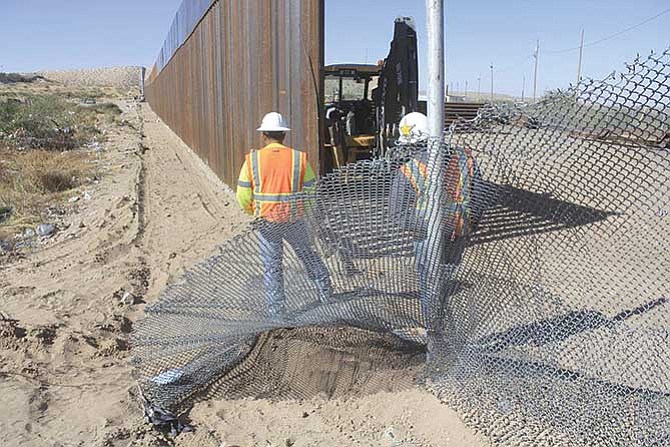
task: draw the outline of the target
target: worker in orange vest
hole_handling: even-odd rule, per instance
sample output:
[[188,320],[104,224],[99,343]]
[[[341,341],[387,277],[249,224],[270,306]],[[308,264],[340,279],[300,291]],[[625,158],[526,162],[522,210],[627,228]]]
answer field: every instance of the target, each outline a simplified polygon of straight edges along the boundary
[[[392,214],[400,224],[414,233],[415,265],[418,273],[421,310],[425,328],[414,328],[415,336],[419,339],[425,339],[427,330],[436,329],[431,327],[436,321],[441,309],[431,306],[429,293],[430,287],[429,254],[430,245],[432,241],[428,241],[428,185],[430,180],[428,176],[428,124],[427,117],[420,113],[414,112],[405,116],[400,123],[399,151],[412,157],[402,165],[393,181],[389,203]],[[445,155],[443,178],[443,191],[446,195],[443,227],[445,231],[442,237],[443,257],[440,261],[440,275],[448,281],[461,261],[468,235],[472,232],[473,216],[472,192],[478,175],[475,161],[469,149],[442,145]],[[441,306],[442,302],[434,304]]]
[[283,240],[287,241],[303,264],[310,279],[316,283],[319,302],[327,302],[332,294],[332,287],[328,269],[311,245],[307,227],[303,219],[304,213],[304,192],[315,187],[316,177],[308,162],[306,153],[287,147],[283,143],[290,128],[281,114],[272,111],[264,117],[258,131],[262,133],[263,148],[248,154],[240,172],[237,188],[237,199],[244,212],[257,217],[256,226],[260,244],[260,252],[264,268],[264,281],[270,317],[277,318],[285,316],[285,300],[283,274]]

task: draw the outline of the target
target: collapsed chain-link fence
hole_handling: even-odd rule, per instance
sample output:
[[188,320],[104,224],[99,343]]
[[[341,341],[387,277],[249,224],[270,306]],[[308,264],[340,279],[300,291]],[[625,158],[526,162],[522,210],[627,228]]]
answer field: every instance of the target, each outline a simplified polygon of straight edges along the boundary
[[[371,387],[372,371],[414,368],[421,362],[422,328],[428,328],[428,366],[424,373],[425,385],[460,412],[467,423],[499,445],[670,446],[670,145],[670,52],[631,63],[627,73],[601,82],[589,81],[531,106],[494,106],[484,109],[475,121],[455,123],[442,141],[427,141],[397,146],[384,158],[350,165],[322,179],[314,192],[304,194],[298,201],[304,216],[283,224],[256,223],[247,233],[224,244],[216,254],[169,287],[136,329],[133,348],[140,388],[150,407],[176,411],[204,395],[305,398],[319,393],[336,396],[338,380],[355,390]],[[314,353],[321,348],[359,360],[356,371],[338,376],[299,374],[300,369],[316,369]],[[431,187],[431,175],[440,177],[440,188]]]

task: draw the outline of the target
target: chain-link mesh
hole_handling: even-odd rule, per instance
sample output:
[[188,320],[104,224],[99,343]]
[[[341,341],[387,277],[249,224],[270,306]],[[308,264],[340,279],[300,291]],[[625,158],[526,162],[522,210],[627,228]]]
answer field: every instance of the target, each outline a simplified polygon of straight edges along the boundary
[[427,386],[465,415],[465,421],[500,445],[670,446],[670,242],[670,80],[670,54],[666,52],[628,66],[628,73],[599,82],[585,80],[578,89],[554,93],[546,100],[527,107],[495,106],[484,109],[475,121],[455,123],[442,141],[420,141],[394,148],[387,157],[347,166],[322,179],[314,192],[305,193],[291,206],[293,219],[282,223],[257,221],[247,233],[223,245],[218,254],[199,265],[166,290],[157,304],[150,306],[134,337],[134,359],[144,397],[156,407],[175,409],[212,387],[224,395],[303,397],[319,385],[291,373],[308,365],[315,346],[354,352],[374,368],[395,368],[417,364],[414,353],[424,340],[421,328],[428,328]]

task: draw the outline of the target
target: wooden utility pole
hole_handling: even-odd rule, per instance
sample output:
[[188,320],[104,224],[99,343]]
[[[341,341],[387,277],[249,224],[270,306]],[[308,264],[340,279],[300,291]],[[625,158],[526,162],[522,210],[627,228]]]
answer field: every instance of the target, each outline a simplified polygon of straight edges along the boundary
[[537,81],[538,71],[539,49],[539,40],[537,40],[537,45],[534,54],[535,61],[534,76],[533,97],[533,101],[536,101],[537,95]]
[[582,61],[583,57],[584,37],[584,29],[582,29],[581,32],[578,63],[577,72],[577,79],[576,84],[578,87],[581,81],[581,77]]

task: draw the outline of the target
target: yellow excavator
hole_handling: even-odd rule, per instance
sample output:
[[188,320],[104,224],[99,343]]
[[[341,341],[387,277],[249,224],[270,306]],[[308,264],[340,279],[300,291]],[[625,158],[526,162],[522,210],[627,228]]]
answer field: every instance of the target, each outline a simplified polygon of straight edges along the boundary
[[395,20],[395,28],[389,56],[376,65],[360,64],[343,64],[329,65],[324,68],[325,82],[325,122],[326,132],[323,156],[325,173],[357,161],[383,155],[394,142],[398,135],[398,124],[404,115],[418,110],[418,67],[416,27],[413,18],[401,17]]
[[375,106],[370,95],[370,88],[371,84],[377,85],[381,69],[376,65],[348,64],[325,66],[326,90],[326,99],[333,99],[327,103],[325,114],[327,134],[327,147],[332,158],[332,164],[334,168],[338,168],[347,163],[353,163],[363,158],[369,158],[373,152],[376,145],[376,139]]

